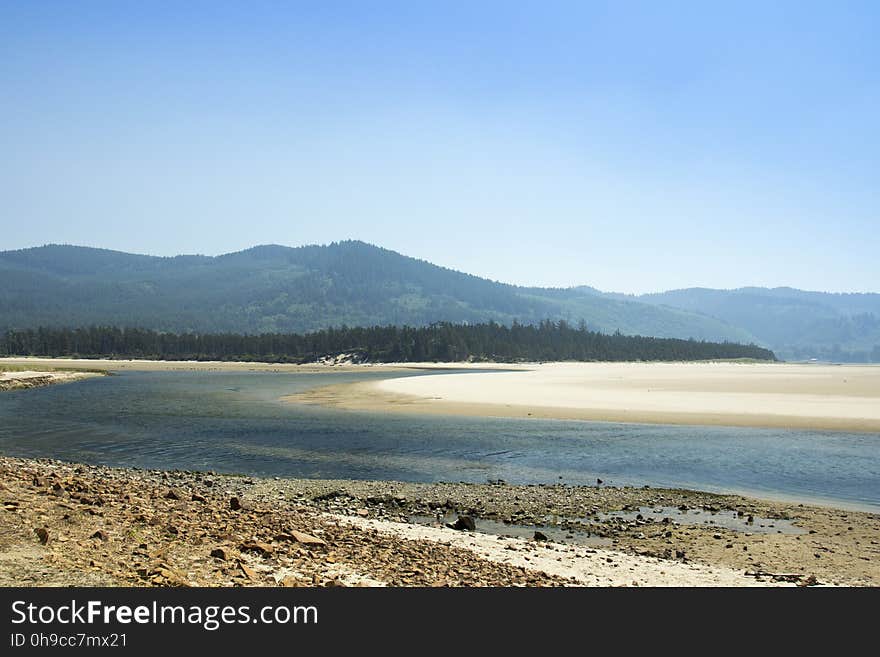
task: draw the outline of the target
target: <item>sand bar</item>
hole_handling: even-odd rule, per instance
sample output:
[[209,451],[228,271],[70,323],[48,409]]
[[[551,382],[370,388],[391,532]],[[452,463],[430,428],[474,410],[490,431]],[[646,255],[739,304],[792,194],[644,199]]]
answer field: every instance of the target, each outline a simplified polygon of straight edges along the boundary
[[32,388],[61,383],[67,383],[101,375],[95,372],[75,371],[57,371],[25,370],[5,371],[0,364],[0,391]]
[[798,428],[880,433],[880,366],[852,365],[764,364],[717,362],[709,363],[552,363],[531,365],[521,371],[441,374],[323,387],[288,399],[360,410],[481,416],[524,417],[623,422]]

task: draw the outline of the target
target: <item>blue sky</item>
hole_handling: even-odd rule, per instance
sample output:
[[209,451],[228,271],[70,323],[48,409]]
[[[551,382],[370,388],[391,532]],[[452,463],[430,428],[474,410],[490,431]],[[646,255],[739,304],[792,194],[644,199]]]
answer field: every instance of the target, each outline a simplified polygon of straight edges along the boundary
[[638,292],[693,286],[789,285],[808,289],[880,292],[880,45],[880,4],[873,2],[254,2],[0,2],[0,250],[67,242],[158,255],[230,252],[261,243],[296,245],[357,238],[453,268],[507,282],[556,286],[587,284],[607,290]]

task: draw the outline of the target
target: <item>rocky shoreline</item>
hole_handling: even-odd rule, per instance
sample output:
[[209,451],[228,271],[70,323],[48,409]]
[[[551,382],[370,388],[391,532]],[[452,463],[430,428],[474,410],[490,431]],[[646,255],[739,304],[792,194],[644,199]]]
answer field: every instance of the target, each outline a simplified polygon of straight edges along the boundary
[[[684,490],[596,486],[473,484],[273,479],[192,472],[140,470],[66,463],[52,460],[0,457],[0,585],[221,586],[500,586],[832,584],[850,586],[880,586],[880,515]],[[492,523],[503,529],[494,535],[446,528],[448,518]],[[654,514],[652,509],[680,509],[682,514],[702,513],[700,523]],[[528,538],[505,537],[505,527],[529,530]],[[745,523],[745,531],[724,526],[737,517]],[[774,520],[798,532],[776,530]],[[583,537],[602,543],[591,547]]]

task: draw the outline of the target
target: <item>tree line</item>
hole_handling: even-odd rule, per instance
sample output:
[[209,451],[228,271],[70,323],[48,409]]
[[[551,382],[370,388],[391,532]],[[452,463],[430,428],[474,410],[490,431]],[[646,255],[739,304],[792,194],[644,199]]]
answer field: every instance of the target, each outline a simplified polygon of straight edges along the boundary
[[137,328],[98,326],[79,328],[43,328],[7,331],[0,339],[0,355],[13,356],[71,357],[122,359],[253,361],[307,363],[346,354],[355,362],[558,361],[683,361],[722,359],[741,359],[777,360],[772,351],[753,345],[600,333],[588,330],[582,322],[577,328],[564,321],[547,320],[535,325],[514,323],[510,326],[493,322],[476,324],[437,323],[422,327],[399,326],[341,327],[300,334],[290,333],[266,333],[255,335],[224,333],[169,333]]

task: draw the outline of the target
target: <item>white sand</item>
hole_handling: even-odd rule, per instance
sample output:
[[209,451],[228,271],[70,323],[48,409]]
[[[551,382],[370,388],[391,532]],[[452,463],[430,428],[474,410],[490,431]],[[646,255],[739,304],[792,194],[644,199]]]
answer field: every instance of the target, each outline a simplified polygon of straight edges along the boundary
[[86,372],[76,372],[66,371],[62,372],[52,371],[23,370],[21,371],[0,371],[0,383],[7,382],[25,382],[31,379],[41,379],[46,378],[53,383],[60,383],[74,381],[95,376],[100,376],[96,373]]
[[[475,415],[526,416],[617,421],[792,427],[880,432],[880,367],[791,364],[697,363],[553,363],[531,366],[529,371],[450,374],[388,379],[352,390],[351,405],[364,408]],[[363,399],[372,394],[373,404]]]
[[759,581],[742,571],[700,564],[663,560],[651,557],[626,554],[612,550],[565,545],[549,542],[537,542],[516,538],[504,538],[487,534],[346,516],[332,515],[333,519],[365,529],[370,529],[408,539],[441,543],[472,551],[481,558],[575,580],[572,584],[576,586],[634,586],[673,587],[746,586],[795,586],[771,581]]

